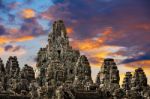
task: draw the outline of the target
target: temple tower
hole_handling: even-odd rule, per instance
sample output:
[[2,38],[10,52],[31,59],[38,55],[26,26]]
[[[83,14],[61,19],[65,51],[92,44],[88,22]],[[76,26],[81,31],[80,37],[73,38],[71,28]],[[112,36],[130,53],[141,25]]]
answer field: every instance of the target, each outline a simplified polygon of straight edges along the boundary
[[14,56],[10,56],[6,64],[6,71],[7,75],[8,75],[15,78],[18,77],[20,70],[20,69],[17,58],[16,56],[12,57]]

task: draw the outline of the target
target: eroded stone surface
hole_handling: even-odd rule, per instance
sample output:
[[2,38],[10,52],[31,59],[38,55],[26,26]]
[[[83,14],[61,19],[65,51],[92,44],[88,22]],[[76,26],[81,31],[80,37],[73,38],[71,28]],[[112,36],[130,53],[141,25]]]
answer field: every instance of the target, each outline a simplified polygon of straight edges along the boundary
[[30,66],[26,64],[21,70],[16,56],[10,56],[5,67],[2,60],[0,58],[0,97],[6,97],[4,96],[15,97],[19,97],[27,99],[29,98],[34,99],[150,99],[150,88],[147,82],[147,78],[142,68],[136,69],[133,75],[129,72],[126,73],[121,87],[119,84],[120,80],[119,71],[115,62],[114,59],[108,58],[104,59],[104,61],[94,83],[91,77],[91,67],[89,61],[85,55],[80,55],[79,51],[74,49],[70,46],[69,41],[64,23],[61,19],[53,23],[51,32],[49,34],[48,39],[48,43],[46,47],[40,49],[37,55],[37,63],[36,65],[39,71],[38,75],[35,79],[35,74],[34,69]]

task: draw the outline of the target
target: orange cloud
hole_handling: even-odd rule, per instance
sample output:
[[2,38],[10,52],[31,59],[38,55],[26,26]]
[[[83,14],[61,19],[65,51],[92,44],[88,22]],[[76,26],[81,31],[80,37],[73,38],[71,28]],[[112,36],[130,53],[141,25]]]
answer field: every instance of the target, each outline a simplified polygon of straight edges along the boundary
[[86,55],[91,59],[88,59],[93,61],[90,61],[91,65],[95,66],[99,66],[100,64],[101,59],[105,57],[108,53],[107,51],[103,51],[103,52],[99,50],[101,50],[100,47],[101,46],[103,45],[103,41],[99,41],[98,39],[94,40],[95,39],[86,39],[84,40],[75,40],[71,42],[72,47],[76,49],[78,49],[82,52],[87,54]]
[[138,29],[144,29],[142,30],[150,31],[150,23],[145,23],[141,24],[137,24],[135,27]]
[[40,14],[40,17],[47,20],[52,20],[53,19],[53,15],[49,13],[44,12]]
[[11,34],[15,34],[19,32],[20,31],[16,28],[13,28],[9,30],[10,35]]
[[35,38],[32,36],[26,36],[18,38],[14,38],[3,36],[1,36],[0,39],[0,44],[4,44],[10,42],[21,42],[31,40]]
[[1,36],[0,37],[0,44],[3,44],[10,41],[8,38]]
[[98,53],[95,55],[93,56],[100,59],[106,58],[105,57],[110,54],[110,52],[106,51],[102,51],[104,52]]
[[112,27],[108,27],[104,29],[103,34],[104,35],[106,36],[112,33]]
[[78,40],[73,40],[71,43],[72,46],[76,49],[78,49],[83,53],[87,55],[92,66],[101,66],[101,65],[103,61],[103,59],[108,58],[115,58],[118,62],[124,59],[126,57],[116,54],[115,53],[119,51],[121,51],[119,50],[125,47],[119,46],[114,46],[106,45],[105,42],[106,41],[109,39],[109,41],[111,37],[109,36],[112,36],[113,28],[111,27],[106,27],[102,30],[95,30],[100,33],[101,33],[98,37],[90,38],[92,39]]
[[115,53],[123,48],[124,47],[117,46],[103,45],[102,45],[98,48],[97,48],[85,51],[85,50],[81,52],[87,55],[92,66],[101,66],[101,64],[102,64],[104,59],[107,58],[113,58],[117,61],[115,62],[119,62],[125,57],[121,56],[117,57],[119,56],[115,54]]
[[92,55],[94,56],[90,55],[89,56],[87,55],[88,58],[91,66],[94,67],[101,67],[101,66],[103,62],[104,58],[94,57],[96,56]]
[[36,16],[34,15],[36,15],[34,10],[32,9],[24,9],[22,12],[22,17],[28,19],[28,18],[32,18]]
[[142,60],[140,61],[136,61],[131,63],[125,64],[125,66],[133,68],[136,68],[141,67],[145,69],[150,69],[150,60]]
[[18,38],[14,41],[21,42],[26,41],[34,39],[34,37],[32,36],[26,36]]
[[90,60],[91,66],[96,66],[100,67],[103,62],[103,60],[109,56],[109,54],[113,53],[112,52],[99,50],[98,52],[94,53],[95,52],[91,53],[89,53],[91,54],[87,56],[92,60]]
[[0,53],[3,53],[4,49],[0,47]]
[[97,41],[91,39],[88,39],[84,40],[77,40],[70,43],[74,46],[73,47],[82,51],[85,50],[83,51],[88,50],[89,50],[100,47],[100,43]]
[[[104,31],[100,30],[95,30],[98,32],[100,31],[101,35],[100,33],[100,36],[91,38],[91,39],[77,40],[72,41],[71,43],[73,46],[73,47],[78,49],[82,51],[92,50],[98,48],[102,45],[104,45],[105,41],[109,39],[109,35],[113,32],[112,29],[112,27],[107,27],[102,30]],[[68,26],[67,31],[69,34],[74,32],[72,28],[70,26],[69,28]]]
[[73,28],[69,27],[66,28],[68,35],[71,35],[73,32]]

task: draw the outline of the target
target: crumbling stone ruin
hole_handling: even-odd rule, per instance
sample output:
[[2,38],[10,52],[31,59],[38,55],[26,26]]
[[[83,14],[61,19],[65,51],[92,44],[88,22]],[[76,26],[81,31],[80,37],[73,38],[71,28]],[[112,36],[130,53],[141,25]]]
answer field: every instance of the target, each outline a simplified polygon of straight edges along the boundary
[[[1,74],[0,79],[0,99],[22,99],[20,98],[26,99],[30,99],[30,97],[26,96],[23,95],[27,95],[28,91],[29,92],[28,88],[28,84],[29,84],[27,79],[22,79],[22,77],[20,75],[21,73],[18,61],[16,56],[10,56],[7,61],[5,68],[3,62],[0,58],[0,76]],[[29,75],[31,74],[28,71]],[[31,66],[30,68],[32,68]]]
[[150,87],[147,83],[147,78],[142,68],[137,68],[134,73],[126,72],[122,85],[119,84],[120,80],[119,71],[115,62],[114,59],[108,58],[104,59],[100,70],[97,75],[95,83],[93,81],[91,75],[91,67],[87,57],[85,55],[81,55],[79,51],[74,49],[69,45],[69,41],[64,23],[62,20],[59,20],[54,22],[52,26],[52,30],[49,34],[48,39],[48,43],[46,47],[40,49],[37,56],[37,63],[36,65],[39,72],[36,78],[34,70],[31,66],[26,64],[21,69],[16,56],[10,56],[5,66],[0,58],[0,99],[22,99],[20,98],[27,99],[150,99]]

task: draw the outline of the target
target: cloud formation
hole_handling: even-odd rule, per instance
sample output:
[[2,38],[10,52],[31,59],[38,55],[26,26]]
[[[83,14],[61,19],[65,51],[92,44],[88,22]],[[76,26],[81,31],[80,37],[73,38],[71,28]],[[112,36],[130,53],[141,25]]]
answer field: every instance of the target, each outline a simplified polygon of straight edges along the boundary
[[26,9],[23,9],[22,14],[21,12],[22,17],[26,19],[35,17],[36,15],[35,11],[32,9],[28,9],[30,8]]
[[6,45],[4,49],[5,51],[9,51],[14,52],[20,50],[21,48],[22,47],[18,46]]
[[4,44],[14,42],[21,42],[31,40],[40,35],[45,35],[46,33],[42,26],[38,23],[36,18],[26,18],[28,19],[24,19],[23,22],[19,28],[9,28],[3,25],[0,25],[0,36],[1,34],[0,38],[0,42],[1,40],[0,44]]
[[32,36],[25,36],[17,38],[13,38],[10,36],[1,36],[0,39],[0,45],[4,45],[8,43],[22,42],[27,41],[34,39],[34,37]]
[[[43,36],[48,34],[50,28],[53,21],[60,19],[64,20],[69,37],[71,37],[71,45],[76,49],[81,50],[81,53],[87,55],[90,62],[92,66],[100,66],[104,58],[109,57],[115,58],[121,70],[128,68],[127,70],[138,67],[130,64],[139,64],[143,63],[144,70],[145,68],[149,68],[150,53],[150,45],[149,41],[150,35],[150,19],[149,21],[150,13],[150,0],[52,0],[53,4],[50,0],[39,1],[33,0],[24,0],[26,1],[18,0],[0,0],[0,55],[3,56],[15,55],[19,55],[22,60],[24,59],[27,63],[31,56],[35,57],[36,49],[41,46],[36,42],[41,42],[38,38],[42,36],[43,37],[41,45],[45,45],[45,42],[47,42],[47,38]],[[24,57],[24,53],[32,53],[32,55]],[[28,46],[32,47],[25,49]],[[24,45],[26,47],[20,47]]]
[[[145,50],[149,49],[150,25],[149,16],[150,18],[150,13],[148,4],[150,4],[149,0],[132,0],[134,1],[127,0],[123,1],[115,0],[95,0],[92,2],[89,0],[77,0],[73,1],[69,0],[53,0],[53,1],[55,5],[52,6],[47,10],[42,13],[41,14],[42,18],[53,21],[58,19],[62,19],[65,20],[66,24],[73,27],[73,32],[71,36],[71,37],[75,39],[73,43],[73,45],[77,45],[75,47],[83,51],[98,48],[102,45],[117,46],[124,47],[128,50],[124,50],[123,53],[118,54],[118,52],[115,54],[125,57],[130,58],[128,59],[123,61],[122,63],[126,63],[130,62],[143,60],[148,59],[149,61],[149,54],[147,54],[150,50]],[[137,53],[141,53],[144,52],[144,55],[139,54]],[[143,45],[145,49],[143,49]]]

